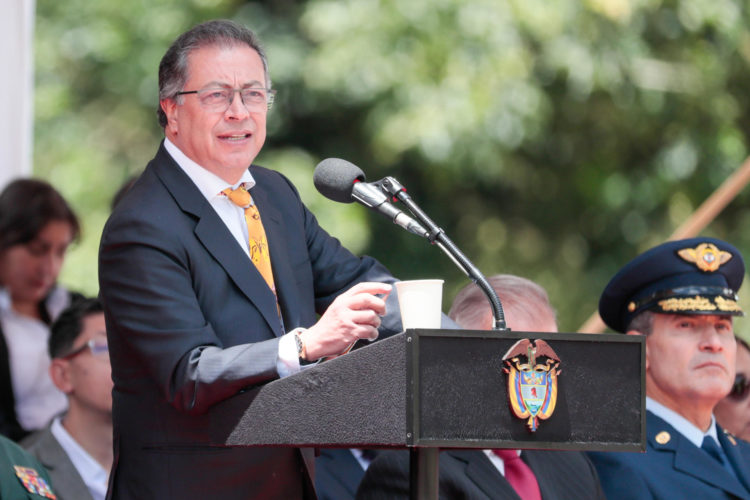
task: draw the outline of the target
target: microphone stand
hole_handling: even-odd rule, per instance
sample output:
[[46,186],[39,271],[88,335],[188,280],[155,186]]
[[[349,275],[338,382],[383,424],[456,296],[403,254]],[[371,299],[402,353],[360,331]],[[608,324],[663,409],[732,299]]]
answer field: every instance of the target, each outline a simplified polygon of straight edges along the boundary
[[460,269],[474,282],[478,285],[488,298],[493,312],[494,320],[494,330],[501,331],[508,331],[501,302],[495,291],[489,284],[484,276],[450,239],[441,228],[436,225],[418,206],[410,197],[403,186],[393,177],[386,177],[374,183],[395,200],[403,202],[421,224],[423,224],[429,233],[428,240],[442,249]]

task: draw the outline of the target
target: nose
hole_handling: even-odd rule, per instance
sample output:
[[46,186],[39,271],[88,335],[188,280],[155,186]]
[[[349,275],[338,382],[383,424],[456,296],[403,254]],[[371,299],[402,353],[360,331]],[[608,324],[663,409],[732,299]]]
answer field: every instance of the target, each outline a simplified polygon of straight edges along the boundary
[[227,119],[238,120],[246,119],[249,115],[249,111],[244,102],[241,95],[241,89],[234,89],[232,95],[229,106],[225,114]]
[[713,324],[704,325],[701,332],[701,349],[706,351],[715,352],[721,351],[723,347],[722,337]]

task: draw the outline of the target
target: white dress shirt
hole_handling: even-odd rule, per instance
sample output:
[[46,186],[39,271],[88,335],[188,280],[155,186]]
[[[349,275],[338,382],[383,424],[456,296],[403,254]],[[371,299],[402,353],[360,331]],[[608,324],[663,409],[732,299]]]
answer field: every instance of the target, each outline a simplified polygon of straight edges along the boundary
[[67,431],[61,424],[61,419],[58,417],[53,420],[50,431],[63,449],[83,480],[90,492],[94,500],[104,500],[106,496],[108,479],[108,472],[83,448],[78,443]]
[[[239,182],[231,186],[225,181],[199,165],[189,158],[166,137],[164,141],[165,148],[180,167],[193,182],[216,212],[248,258],[248,265],[254,265],[250,259],[248,231],[243,209],[228,199],[221,191],[227,188],[237,189],[242,183],[248,191],[255,185],[255,180],[249,171],[245,170]],[[277,365],[277,371],[280,377],[284,377],[300,371],[300,367],[294,332],[290,332],[280,337]]]
[[[67,400],[64,394],[53,384],[49,375],[50,360],[47,345],[49,334],[49,327],[43,321],[20,314],[13,310],[9,290],[0,287],[0,318],[3,334],[7,345],[12,387],[15,401],[16,416],[19,423],[25,430],[38,430],[48,425],[52,418],[67,409]],[[49,316],[53,320],[68,306],[70,299],[69,293],[61,288],[54,288],[50,293],[45,304]]]

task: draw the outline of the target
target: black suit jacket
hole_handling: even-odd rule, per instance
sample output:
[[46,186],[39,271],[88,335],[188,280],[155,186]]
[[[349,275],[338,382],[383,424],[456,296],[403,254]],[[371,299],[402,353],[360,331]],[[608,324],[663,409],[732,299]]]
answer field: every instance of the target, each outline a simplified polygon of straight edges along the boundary
[[[481,450],[445,450],[439,454],[439,498],[447,500],[472,499],[521,500],[515,491]],[[529,466],[536,476],[543,500],[575,500],[604,499],[594,467],[583,453],[567,451],[548,451],[528,450],[522,452],[521,457]],[[409,499],[409,455],[407,451],[388,451],[380,455],[372,462],[359,486],[356,499],[363,500]]]
[[[292,184],[279,173],[256,166],[249,167],[257,183],[250,191],[260,210],[269,246],[283,323],[279,320],[273,293],[206,199],[161,145],[157,155],[112,214],[105,227],[100,246],[99,275],[112,363],[115,462],[109,483],[112,498],[296,498],[313,495],[310,475],[296,448],[228,448],[220,445],[240,416],[220,403],[244,390],[278,378],[276,367],[279,337],[296,326],[309,327],[340,293],[360,281],[394,282],[393,277],[375,259],[355,257],[319,227],[315,217],[305,208]],[[389,307],[380,335],[401,331],[397,307]]]
[[365,471],[350,450],[351,449],[322,449],[316,460],[315,479],[316,492],[319,500],[345,500],[354,498],[359,484],[364,475]]

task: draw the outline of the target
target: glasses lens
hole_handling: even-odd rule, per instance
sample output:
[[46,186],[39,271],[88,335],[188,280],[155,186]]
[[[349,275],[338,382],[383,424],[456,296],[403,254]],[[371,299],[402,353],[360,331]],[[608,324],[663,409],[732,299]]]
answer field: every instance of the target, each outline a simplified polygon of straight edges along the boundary
[[737,374],[731,391],[729,395],[732,399],[741,400],[745,398],[750,388],[750,381],[742,374]]
[[217,89],[205,89],[197,92],[200,103],[203,107],[212,111],[224,111],[231,105],[235,92],[239,92],[242,102],[248,110],[257,111],[267,109],[271,104],[273,100],[273,92],[265,88],[248,88],[235,90],[229,89],[215,88]]
[[97,356],[104,355],[109,353],[108,348],[108,343],[101,341],[103,342],[95,342],[90,344],[90,348],[93,355]]
[[228,105],[233,95],[233,91],[228,89],[207,89],[198,92],[198,97],[200,101],[201,105],[209,109],[225,109]]

